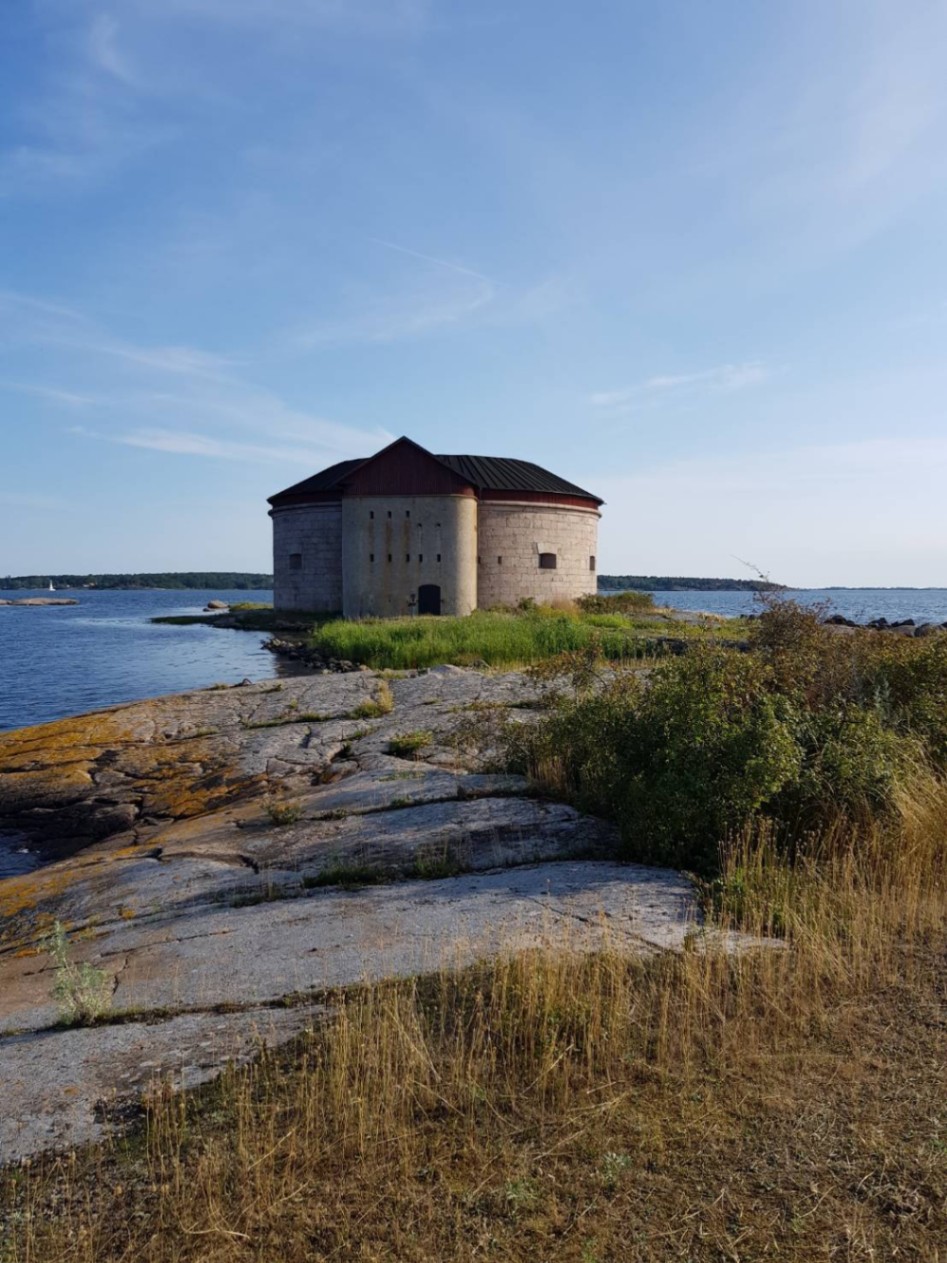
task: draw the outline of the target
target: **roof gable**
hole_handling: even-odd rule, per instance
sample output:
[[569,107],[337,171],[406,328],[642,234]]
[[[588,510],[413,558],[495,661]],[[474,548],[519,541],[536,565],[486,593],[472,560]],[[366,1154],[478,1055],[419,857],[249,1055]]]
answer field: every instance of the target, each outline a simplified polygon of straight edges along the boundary
[[408,437],[401,437],[361,465],[347,481],[346,494],[373,495],[475,494],[475,484]]

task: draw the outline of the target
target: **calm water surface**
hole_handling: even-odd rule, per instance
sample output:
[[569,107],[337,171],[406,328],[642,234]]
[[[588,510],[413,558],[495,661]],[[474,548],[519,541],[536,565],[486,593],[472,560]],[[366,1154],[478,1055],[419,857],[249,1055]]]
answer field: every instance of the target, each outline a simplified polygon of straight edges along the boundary
[[[224,591],[93,591],[59,593],[79,600],[77,607],[0,607],[0,730],[41,723],[118,703],[248,678],[255,680],[273,677],[277,669],[274,656],[262,648],[265,634],[224,630],[203,626],[175,627],[152,625],[151,616],[200,613],[210,599],[271,601],[273,594]],[[0,598],[50,595],[42,592],[0,591]]]
[[[927,588],[923,589],[863,589],[842,591],[807,589],[789,591],[785,595],[802,603],[826,605],[829,613],[838,613],[859,622],[884,617],[890,622],[911,618],[918,622],[947,623],[947,588]],[[760,607],[753,593],[726,591],[700,592],[696,591],[676,592],[654,592],[655,603],[687,610],[700,610],[732,616],[759,611]]]

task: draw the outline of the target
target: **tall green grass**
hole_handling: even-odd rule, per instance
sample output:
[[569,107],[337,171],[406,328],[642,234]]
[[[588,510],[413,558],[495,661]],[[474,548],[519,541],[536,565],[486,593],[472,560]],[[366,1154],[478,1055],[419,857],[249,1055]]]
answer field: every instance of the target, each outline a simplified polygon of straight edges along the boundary
[[491,666],[531,663],[596,644],[604,658],[611,660],[639,657],[655,651],[655,643],[642,634],[642,626],[621,614],[586,614],[542,608],[518,612],[477,612],[465,618],[427,617],[329,622],[313,630],[312,646],[329,657],[361,663],[377,668],[410,669],[445,663],[467,665],[484,663]]

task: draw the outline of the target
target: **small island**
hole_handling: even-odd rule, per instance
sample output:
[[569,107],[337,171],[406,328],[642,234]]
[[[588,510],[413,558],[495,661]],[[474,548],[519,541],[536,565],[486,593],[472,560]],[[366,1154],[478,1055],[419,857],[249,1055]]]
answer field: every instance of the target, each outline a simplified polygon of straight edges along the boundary
[[47,597],[31,597],[29,598],[7,599],[0,599],[0,606],[36,607],[57,606],[74,606],[80,604],[75,598]]

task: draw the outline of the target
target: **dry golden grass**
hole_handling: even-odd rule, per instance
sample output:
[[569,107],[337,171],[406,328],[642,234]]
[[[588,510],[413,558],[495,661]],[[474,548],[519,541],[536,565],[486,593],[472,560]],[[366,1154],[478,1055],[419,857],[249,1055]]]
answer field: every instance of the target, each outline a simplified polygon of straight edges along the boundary
[[791,869],[761,837],[744,839],[727,857],[716,897],[722,924],[784,934],[787,947],[728,956],[711,941],[685,953],[635,961],[613,951],[590,957],[531,953],[475,970],[365,988],[335,997],[335,1019],[282,1055],[268,1055],[193,1098],[157,1093],[142,1133],[68,1160],[39,1164],[6,1180],[4,1263],[257,1263],[300,1263],[304,1260],[574,1260],[578,1263],[678,1261],[946,1260],[947,1256],[947,1021],[944,960],[947,899],[947,790],[928,777],[903,795],[900,828],[854,836],[840,828]]

